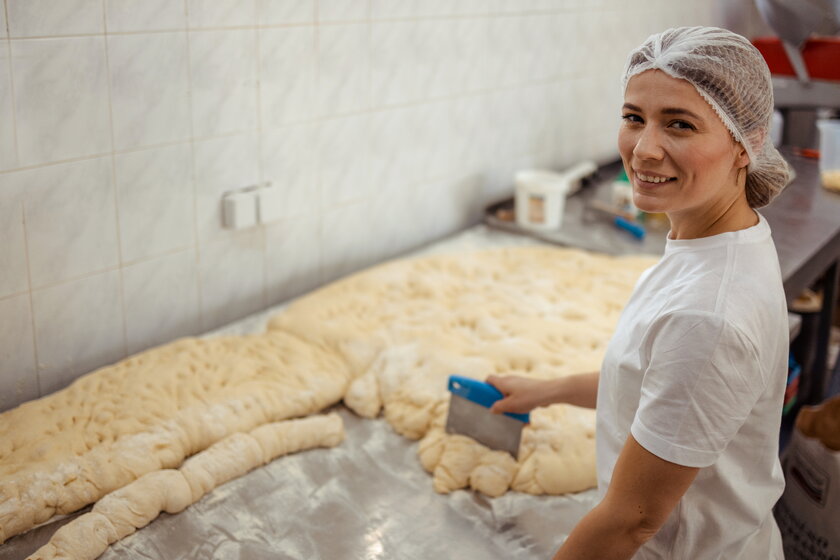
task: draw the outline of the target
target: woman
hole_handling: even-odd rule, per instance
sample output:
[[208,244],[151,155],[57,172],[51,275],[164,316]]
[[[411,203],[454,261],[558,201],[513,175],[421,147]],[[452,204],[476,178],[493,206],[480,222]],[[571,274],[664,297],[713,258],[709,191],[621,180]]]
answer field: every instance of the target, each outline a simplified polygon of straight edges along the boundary
[[781,538],[771,512],[785,485],[778,458],[778,440],[788,353],[787,313],[779,266],[767,221],[753,209],[766,205],[789,181],[789,168],[768,140],[773,104],[769,71],[759,52],[743,37],[719,28],[678,28],[651,37],[629,56],[624,76],[624,104],[618,144],[623,164],[633,186],[634,204],[643,211],[667,213],[671,227],[662,261],[643,274],[621,316],[599,372],[546,381],[493,376],[488,379],[507,396],[495,404],[494,412],[524,412],[541,405],[562,402],[597,408],[596,450],[600,503],[578,523],[554,559],[782,559]]

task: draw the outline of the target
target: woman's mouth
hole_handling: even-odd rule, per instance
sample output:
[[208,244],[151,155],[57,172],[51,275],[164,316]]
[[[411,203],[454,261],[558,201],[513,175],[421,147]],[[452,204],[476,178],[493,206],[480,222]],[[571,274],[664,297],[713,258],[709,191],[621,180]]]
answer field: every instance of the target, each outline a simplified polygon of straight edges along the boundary
[[676,177],[671,177],[662,175],[637,172],[633,173],[638,181],[645,183],[652,184],[658,184],[676,180]]

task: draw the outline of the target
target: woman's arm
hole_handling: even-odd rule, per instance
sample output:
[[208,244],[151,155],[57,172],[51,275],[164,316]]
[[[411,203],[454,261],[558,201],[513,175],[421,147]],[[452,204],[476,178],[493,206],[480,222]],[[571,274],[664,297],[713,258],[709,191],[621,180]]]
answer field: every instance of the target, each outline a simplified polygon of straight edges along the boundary
[[494,403],[491,410],[498,413],[507,412],[526,413],[537,407],[558,403],[563,403],[590,408],[595,408],[599,375],[598,371],[546,380],[542,380],[518,376],[498,376],[492,375],[487,378],[487,382],[499,389],[506,397]]
[[603,500],[578,523],[555,556],[553,560],[619,560],[630,559],[641,545],[657,533],[695,478],[699,469],[675,464],[664,460],[646,450],[630,434],[617,460],[609,487]]

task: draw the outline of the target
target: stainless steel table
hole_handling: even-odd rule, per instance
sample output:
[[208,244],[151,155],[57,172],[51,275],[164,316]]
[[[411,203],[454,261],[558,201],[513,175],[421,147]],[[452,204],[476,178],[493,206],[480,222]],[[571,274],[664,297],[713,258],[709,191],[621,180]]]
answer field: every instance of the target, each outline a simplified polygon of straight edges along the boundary
[[[202,560],[207,558],[261,560],[420,560],[456,558],[467,560],[541,560],[550,557],[579,519],[597,503],[596,490],[561,496],[535,496],[512,492],[494,500],[464,489],[445,496],[433,492],[432,479],[422,468],[416,455],[417,443],[399,436],[383,419],[363,420],[339,404],[334,408],[344,420],[347,439],[336,448],[311,450],[281,458],[217,488],[178,515],[162,514],[148,526],[108,548],[100,560],[135,559]],[[536,240],[479,225],[413,253],[419,255],[498,247],[540,244]],[[66,520],[56,520],[0,544],[0,560],[19,560],[41,547]],[[282,304],[203,336],[230,335],[263,332],[270,317],[284,309]]]

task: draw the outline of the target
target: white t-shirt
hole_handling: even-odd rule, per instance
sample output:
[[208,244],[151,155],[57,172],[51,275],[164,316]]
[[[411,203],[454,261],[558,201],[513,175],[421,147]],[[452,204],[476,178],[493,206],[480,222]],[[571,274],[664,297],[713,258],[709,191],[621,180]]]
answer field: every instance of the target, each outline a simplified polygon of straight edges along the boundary
[[783,558],[780,535],[771,510],[783,491],[784,480],[778,457],[780,421],[786,380],[789,337],[786,306],[778,260],[767,222],[760,215],[758,225],[746,229],[693,240],[668,240],[663,258],[640,278],[618,324],[603,361],[598,390],[596,447],[599,490],[603,498],[618,456],[630,433],[648,451],[671,462],[701,470],[659,532],[637,552],[634,559],[713,560],[723,559],[770,560]]

